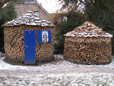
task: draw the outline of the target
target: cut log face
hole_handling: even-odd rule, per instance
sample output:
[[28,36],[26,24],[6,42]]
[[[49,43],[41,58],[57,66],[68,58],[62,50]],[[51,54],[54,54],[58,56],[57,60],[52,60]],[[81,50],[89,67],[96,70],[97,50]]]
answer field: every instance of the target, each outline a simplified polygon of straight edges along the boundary
[[[40,62],[50,61],[54,59],[53,57],[54,43],[54,28],[48,27],[43,27],[31,26],[19,25],[21,26],[17,26],[9,27],[11,26],[4,27],[4,38],[5,50],[6,60],[8,59],[9,61],[19,63],[24,63],[25,54],[24,51],[24,31],[27,30],[35,30],[36,32],[36,62],[42,61]],[[52,35],[51,39],[52,41],[51,43],[43,44],[38,44],[37,41],[37,30],[50,30],[52,31],[51,35]]]
[[67,37],[65,38],[64,51],[64,59],[75,63],[86,64],[104,64],[109,63],[112,61],[112,57],[111,54],[112,56],[111,42],[111,38],[106,38],[102,37],[96,38],[97,37],[91,38],[83,38],[85,37],[81,38],[71,37]]

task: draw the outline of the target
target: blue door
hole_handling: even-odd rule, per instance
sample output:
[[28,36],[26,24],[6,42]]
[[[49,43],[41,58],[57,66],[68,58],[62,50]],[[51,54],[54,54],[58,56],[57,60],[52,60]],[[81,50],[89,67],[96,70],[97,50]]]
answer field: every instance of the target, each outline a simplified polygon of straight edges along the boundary
[[24,43],[25,47],[24,45],[25,49],[25,64],[35,64],[36,60],[35,62],[35,49],[36,45],[35,40],[35,31],[24,31]]

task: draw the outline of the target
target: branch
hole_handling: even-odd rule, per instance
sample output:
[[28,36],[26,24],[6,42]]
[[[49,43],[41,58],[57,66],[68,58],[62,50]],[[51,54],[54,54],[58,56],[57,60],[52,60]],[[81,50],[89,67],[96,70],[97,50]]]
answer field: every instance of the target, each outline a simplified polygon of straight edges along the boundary
[[5,6],[3,5],[10,1],[12,0],[5,0],[4,2],[0,1],[0,8],[3,6]]
[[93,0],[90,0],[90,1],[93,5],[94,7],[94,3]]
[[79,3],[85,4],[83,0],[78,0],[81,2]]

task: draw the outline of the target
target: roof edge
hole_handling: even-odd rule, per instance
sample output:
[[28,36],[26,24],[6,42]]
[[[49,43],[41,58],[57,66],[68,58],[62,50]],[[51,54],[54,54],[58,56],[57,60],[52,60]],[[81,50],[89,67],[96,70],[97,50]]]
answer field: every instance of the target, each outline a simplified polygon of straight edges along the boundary
[[48,10],[46,10],[39,4],[37,0],[35,0],[37,5],[47,14],[49,15],[50,14],[46,11]]

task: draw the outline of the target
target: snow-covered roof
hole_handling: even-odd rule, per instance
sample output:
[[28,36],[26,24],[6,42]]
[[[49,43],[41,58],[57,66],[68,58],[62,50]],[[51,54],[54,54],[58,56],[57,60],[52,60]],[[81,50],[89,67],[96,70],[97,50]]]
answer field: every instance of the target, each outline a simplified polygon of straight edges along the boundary
[[25,25],[39,26],[45,27],[43,26],[55,27],[55,25],[50,22],[52,21],[49,21],[41,19],[35,15],[32,14],[32,11],[28,11],[26,14],[22,14],[24,15],[19,17],[15,19],[14,19],[11,21],[6,22],[3,26],[12,26]]
[[72,31],[67,33],[67,34],[64,35],[66,36],[79,37],[107,37],[112,38],[113,36],[113,35],[106,32],[101,29],[103,28],[100,28],[94,25],[94,24],[90,22],[86,22],[80,26],[76,28]]

